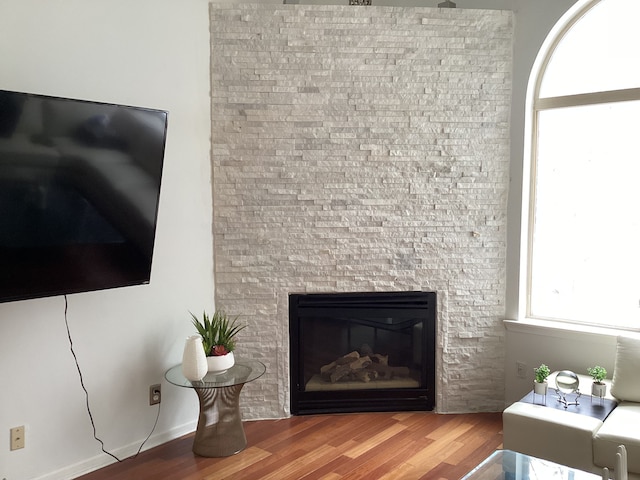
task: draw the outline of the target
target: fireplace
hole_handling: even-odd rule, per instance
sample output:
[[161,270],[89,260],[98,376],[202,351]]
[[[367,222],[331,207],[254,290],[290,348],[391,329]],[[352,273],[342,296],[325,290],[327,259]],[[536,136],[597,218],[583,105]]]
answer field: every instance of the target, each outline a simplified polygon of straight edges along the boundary
[[364,293],[289,294],[291,412],[295,415],[318,413],[433,410],[435,401],[435,360],[436,292],[362,292]]

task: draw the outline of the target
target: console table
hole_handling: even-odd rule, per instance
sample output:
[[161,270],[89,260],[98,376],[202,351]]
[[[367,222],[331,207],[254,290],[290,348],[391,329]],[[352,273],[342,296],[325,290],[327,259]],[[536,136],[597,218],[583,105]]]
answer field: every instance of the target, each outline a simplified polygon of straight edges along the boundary
[[165,373],[166,380],[173,385],[193,389],[198,396],[200,405],[199,417],[193,445],[193,452],[199,456],[210,457],[221,457],[233,455],[243,450],[247,443],[241,419],[239,404],[240,392],[245,383],[256,380],[266,372],[265,364],[255,360],[236,360],[235,365],[222,374],[208,373],[201,381],[193,382],[186,379],[182,373],[182,365],[174,366]]
[[[558,395],[553,387],[549,386],[547,392],[546,397],[541,395],[534,394],[533,390],[523,397],[520,402],[528,403],[566,411],[588,416],[604,421],[617,405],[617,401],[607,398],[603,398],[593,397],[589,395],[581,395],[579,398],[579,404],[566,407],[558,400]],[[577,394],[569,394],[568,396],[571,400],[575,400]]]
[[555,463],[508,450],[497,450],[473,470],[464,476],[462,480],[547,480],[555,478],[578,480],[601,480],[601,476],[596,475]]

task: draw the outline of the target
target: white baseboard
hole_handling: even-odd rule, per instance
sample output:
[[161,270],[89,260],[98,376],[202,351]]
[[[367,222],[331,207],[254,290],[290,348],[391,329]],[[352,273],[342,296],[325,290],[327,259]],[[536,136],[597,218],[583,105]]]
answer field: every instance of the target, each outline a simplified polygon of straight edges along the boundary
[[[76,478],[104,467],[116,462],[113,458],[106,454],[102,453],[101,454],[88,459],[36,478],[35,480],[66,480]],[[184,425],[176,427],[168,431],[159,433],[150,437],[141,451],[145,451],[194,431],[198,422],[190,422]],[[116,456],[124,461],[131,456],[135,455],[144,439],[111,451]]]

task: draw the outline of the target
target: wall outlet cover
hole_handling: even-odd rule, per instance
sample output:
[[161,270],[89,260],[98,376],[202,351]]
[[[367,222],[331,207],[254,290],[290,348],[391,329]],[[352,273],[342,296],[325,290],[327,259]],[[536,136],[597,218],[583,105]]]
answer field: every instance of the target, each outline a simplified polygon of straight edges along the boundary
[[10,450],[15,450],[24,448],[25,444],[25,426],[20,426],[16,427],[10,429]]

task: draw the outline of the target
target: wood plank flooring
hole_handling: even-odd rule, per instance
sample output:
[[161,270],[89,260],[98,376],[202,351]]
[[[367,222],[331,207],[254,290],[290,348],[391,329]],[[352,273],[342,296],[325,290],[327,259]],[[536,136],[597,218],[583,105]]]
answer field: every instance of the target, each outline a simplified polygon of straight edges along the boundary
[[191,452],[193,433],[142,453],[136,458],[114,464],[79,478],[83,480],[221,480],[225,479],[296,480],[354,480],[358,479],[379,480],[458,480],[496,449],[502,447],[502,419],[500,413],[441,415],[428,412],[406,412],[402,413],[376,413],[300,416],[285,419],[244,422],[244,427],[248,442],[248,448],[236,455],[224,458],[205,458],[196,456]]

